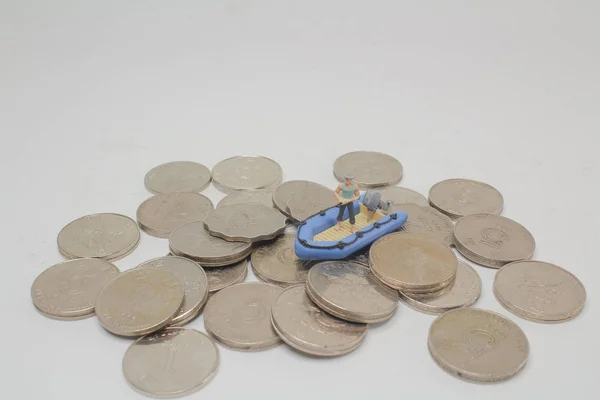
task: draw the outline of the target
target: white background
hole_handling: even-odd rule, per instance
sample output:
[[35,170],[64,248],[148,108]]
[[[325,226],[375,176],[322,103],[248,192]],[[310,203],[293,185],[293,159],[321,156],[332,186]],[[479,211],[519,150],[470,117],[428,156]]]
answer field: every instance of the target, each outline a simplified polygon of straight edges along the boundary
[[[121,359],[131,341],[113,337],[93,318],[76,322],[53,321],[38,314],[31,303],[30,285],[38,274],[60,260],[55,236],[67,222],[89,213],[116,212],[134,217],[138,205],[149,196],[142,183],[146,172],[160,163],[176,160],[196,160],[211,168],[222,159],[239,154],[262,154],[280,162],[285,180],[308,179],[334,187],[332,168],[335,157],[352,150],[380,150],[400,159],[406,171],[401,185],[426,194],[434,182],[463,176],[492,184],[505,195],[504,215],[524,224],[537,240],[535,259],[559,264],[576,274],[586,286],[588,298],[584,312],[574,321],[557,325],[532,324],[508,313],[495,300],[490,289],[495,270],[477,267],[484,289],[477,306],[499,312],[517,322],[531,341],[529,365],[513,380],[493,385],[468,384],[445,373],[431,360],[426,347],[427,331],[434,317],[416,312],[402,304],[392,320],[370,331],[362,347],[348,356],[323,361],[304,357],[283,346],[256,354],[221,349],[221,368],[211,384],[190,398],[333,399],[517,399],[595,398],[598,390],[598,281],[599,129],[600,3],[596,1],[295,1],[0,1],[0,117],[1,151],[3,275],[1,310],[2,322],[2,397],[36,399],[140,399],[122,376]],[[139,249],[116,264],[122,271],[168,251],[167,241],[143,235]],[[224,196],[211,187],[204,192],[216,203]],[[204,330],[202,317],[189,326]]]

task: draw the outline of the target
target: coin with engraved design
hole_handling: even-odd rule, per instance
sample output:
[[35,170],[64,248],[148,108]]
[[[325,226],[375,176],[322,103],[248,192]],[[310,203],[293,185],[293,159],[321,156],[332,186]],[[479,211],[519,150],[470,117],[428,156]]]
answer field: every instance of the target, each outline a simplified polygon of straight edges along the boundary
[[498,314],[485,310],[473,308],[461,308],[446,312],[437,318],[430,327],[428,339],[428,347],[433,358],[440,367],[453,375],[469,380],[483,382],[494,382],[501,381],[511,378],[523,369],[527,362],[529,354],[529,345],[528,340],[523,331],[512,321]]
[[265,282],[275,284],[281,286],[287,286],[294,285],[306,282],[307,275],[314,262],[299,259],[295,254],[294,250],[295,234],[285,234],[276,239],[256,247],[253,251],[251,257],[251,264],[256,277]]
[[196,193],[184,193],[174,193],[154,196],[146,200],[138,207],[137,214],[138,222],[141,228],[149,235],[161,238],[168,238],[172,231],[179,227],[191,222],[203,221],[210,211],[214,209],[212,202],[206,196]]
[[204,228],[212,235],[229,241],[244,242],[255,242],[272,239],[280,235],[286,229],[286,218],[279,212],[273,208],[254,203],[247,203],[224,206],[211,211],[204,221]]
[[438,240],[448,246],[453,245],[454,239],[454,224],[450,218],[431,207],[423,207],[416,204],[403,204],[399,205],[392,205],[387,213],[402,211],[407,213],[408,217],[402,228],[403,231],[415,233]]
[[345,261],[326,261],[315,264],[308,274],[306,286],[307,294],[318,307],[332,315],[347,321],[361,323],[374,323],[386,321],[392,317],[398,306],[399,294],[380,282],[369,269],[359,264]]
[[400,297],[406,304],[419,311],[430,314],[439,314],[457,308],[471,307],[477,301],[481,294],[481,280],[478,274],[473,268],[463,261],[459,260],[455,281],[439,295],[421,294],[416,294],[400,292]]
[[272,201],[276,208],[285,215],[292,218],[287,208],[288,204],[294,193],[303,190],[312,189],[316,190],[331,189],[315,182],[303,180],[294,180],[292,181],[287,181],[280,184],[274,189]]
[[390,186],[379,189],[373,190],[380,193],[381,193],[381,201],[391,201],[393,205],[397,206],[407,204],[416,204],[421,206],[428,207],[429,203],[425,196],[413,190],[402,187],[398,187]]
[[66,258],[70,259],[79,258],[99,258],[108,261],[113,261],[124,257],[136,248],[140,239],[140,231],[135,221],[128,217],[118,214],[103,213],[84,216],[69,223],[58,234],[57,242],[60,253]]
[[586,301],[586,291],[580,280],[571,273],[560,267],[546,262],[536,261],[517,261],[504,266],[496,273],[493,286],[494,295],[500,303],[510,312],[520,317],[534,322],[553,323],[565,322],[574,318],[580,314]]
[[229,205],[236,204],[255,203],[262,204],[268,207],[274,207],[273,200],[273,190],[245,190],[243,191],[238,191],[230,193],[226,196],[218,203],[216,208]]
[[144,394],[152,397],[165,398],[179,397],[193,393],[207,385],[217,373],[220,362],[220,354],[218,348],[211,338],[196,330],[181,328],[170,327],[165,329],[137,339],[128,349],[123,357],[122,366],[124,376],[134,389]]
[[[225,287],[230,286],[234,284],[243,282],[247,275],[248,267],[248,263],[246,259],[239,262],[221,267],[211,267],[203,269],[207,276],[208,282],[209,297],[213,294]],[[174,256],[173,252],[166,255],[169,257]]]
[[246,258],[252,252],[252,243],[227,241],[211,235],[205,228],[203,222],[193,222],[175,229],[169,237],[169,246],[172,253],[176,255],[191,259],[199,263],[203,267],[218,267],[230,265],[238,262]]
[[193,261],[188,259],[176,256],[166,256],[149,260],[137,266],[137,268],[163,268],[172,272],[178,277],[184,288],[184,298],[183,303],[178,313],[172,320],[169,325],[173,326],[186,324],[194,318],[205,304],[208,298],[209,286],[207,275],[200,265]]
[[454,282],[458,263],[458,259],[452,250],[440,241],[415,233],[397,232],[383,236],[372,244],[369,255],[372,271],[384,284],[401,291],[415,293],[426,293],[442,289]]
[[443,213],[455,219],[463,216],[475,214],[500,214],[503,208],[503,197],[499,191],[488,184],[472,180],[464,179],[449,179],[436,184],[430,189],[429,196],[429,201],[431,205]]
[[348,174],[353,175],[355,183],[362,188],[374,188],[395,185],[401,180],[403,173],[403,168],[401,163],[395,158],[389,155],[383,153],[368,151],[357,151],[344,154],[335,160],[333,170],[335,178],[340,182],[344,182],[344,176]]
[[282,181],[282,170],[280,165],[272,159],[261,156],[253,155],[242,155],[226,159],[216,164],[212,171],[212,178],[214,186],[222,192],[227,193],[243,190],[268,189],[272,189]]
[[211,296],[203,312],[206,331],[220,343],[228,347],[241,350],[251,350],[255,351],[269,349],[282,343],[273,328],[270,319],[272,303],[283,290],[277,286],[264,283],[251,282],[233,285],[225,288]]
[[51,318],[69,320],[94,315],[94,309],[96,298],[105,285],[119,274],[119,268],[104,260],[89,258],[80,258],[59,263],[48,268],[39,275],[34,281],[31,288],[31,294],[34,305],[42,314]]
[[156,268],[134,268],[120,274],[106,285],[98,296],[95,306],[96,315],[105,329],[114,334],[127,337],[142,336],[158,330],[168,325],[178,313],[182,305],[184,297],[184,288],[178,277],[172,272],[166,269]]
[[205,166],[196,162],[184,161],[175,161],[160,165],[150,170],[146,175],[144,181],[146,189],[154,195],[182,192],[200,192],[208,186],[211,180],[211,171]]
[[309,186],[293,193],[287,203],[286,210],[289,216],[295,221],[302,221],[322,211],[333,207],[339,203],[334,191],[329,188]]
[[456,249],[466,258],[478,264],[494,268],[499,268],[511,262],[531,259],[535,249],[535,241],[531,233],[519,223],[505,217],[489,214],[476,214],[463,217],[457,221],[454,231]]
[[271,318],[274,329],[282,340],[291,347],[303,353],[320,357],[332,357],[344,355],[354,350],[363,342],[368,330],[368,325],[350,322],[339,319],[323,311],[315,305],[306,293],[305,285],[296,285],[288,288],[277,297],[272,307]]

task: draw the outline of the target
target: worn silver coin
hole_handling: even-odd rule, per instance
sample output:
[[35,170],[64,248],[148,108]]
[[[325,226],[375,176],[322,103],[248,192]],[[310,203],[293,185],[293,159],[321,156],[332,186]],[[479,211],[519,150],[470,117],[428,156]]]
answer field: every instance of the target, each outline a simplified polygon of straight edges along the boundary
[[218,208],[210,212],[204,221],[204,226],[211,235],[230,241],[253,242],[272,239],[283,233],[286,227],[286,217],[273,208],[254,203],[248,203],[246,204],[235,204]]
[[170,249],[173,254],[192,259],[204,267],[218,267],[230,265],[240,261],[249,256],[252,250],[252,243],[227,241],[211,235],[205,228],[203,222],[193,222],[175,229],[169,237],[169,245]]
[[290,200],[293,194],[299,191],[307,189],[313,189],[320,190],[328,188],[320,184],[311,181],[301,180],[294,180],[281,183],[274,189],[272,201],[276,208],[287,216],[291,218],[287,208]]
[[403,231],[420,234],[439,241],[448,246],[454,245],[454,224],[450,218],[429,206],[423,207],[416,204],[403,204],[399,205],[393,205],[388,212],[393,212],[402,211],[407,213],[408,217],[402,228]]
[[294,250],[295,234],[284,234],[273,241],[260,245],[253,250],[251,257],[251,263],[256,276],[262,281],[282,286],[287,286],[294,285],[306,282],[307,275],[314,262],[299,259],[295,254]]
[[119,274],[119,268],[104,260],[89,258],[82,258],[62,262],[52,266],[43,271],[34,281],[31,288],[31,294],[34,305],[45,315],[57,319],[73,319],[93,315],[96,299],[98,295],[105,285]]
[[456,376],[473,381],[486,382],[502,381],[514,376],[526,365],[529,353],[529,343],[523,331],[512,321],[498,314],[485,310],[473,308],[461,308],[444,313],[433,322],[429,331],[428,346],[433,359],[446,371]]
[[344,355],[354,350],[363,342],[368,330],[368,325],[348,322],[329,315],[316,306],[307,295],[304,285],[295,285],[282,292],[276,299],[272,307],[271,319],[274,329],[284,342],[300,352],[319,357],[332,357]]
[[442,289],[454,282],[458,263],[458,259],[452,250],[441,242],[419,234],[404,232],[398,232],[383,236],[372,244],[369,256],[372,271],[381,281],[397,290],[414,293],[426,293]]
[[339,182],[344,182],[344,176],[348,174],[353,175],[354,182],[362,188],[374,188],[395,185],[401,180],[403,173],[403,168],[401,163],[395,158],[384,153],[368,151],[358,151],[345,154],[336,159],[334,163],[334,176]]
[[429,201],[431,205],[443,213],[455,219],[463,216],[477,214],[500,214],[503,208],[504,199],[499,191],[493,187],[485,183],[467,179],[449,179],[436,184],[430,189],[429,196]]
[[220,356],[218,348],[210,338],[201,332],[190,329],[170,327],[158,332],[137,339],[128,349],[123,358],[122,367],[125,378],[136,390],[151,397],[166,398],[179,397],[190,394],[207,385],[217,373],[220,362]]
[[369,257],[370,246],[366,246],[366,247],[352,254],[343,260],[343,261],[347,261],[357,263],[369,268],[370,268]]
[[390,319],[397,309],[399,297],[398,293],[383,284],[373,275],[369,269],[359,264],[343,261],[326,261],[315,264],[308,274],[306,288],[308,295],[317,306],[327,312],[343,320],[360,323],[373,323],[382,322]]
[[212,202],[206,196],[196,193],[187,193],[175,193],[153,196],[142,203],[137,210],[137,217],[140,228],[150,235],[161,238],[167,238],[173,230],[188,223],[198,221],[203,221],[210,211],[214,209]]
[[248,263],[245,259],[230,266],[220,267],[212,267],[205,270],[208,278],[209,290],[209,294],[213,294],[226,287],[243,282],[247,275],[248,267]]
[[441,293],[433,296],[400,292],[400,297],[406,304],[419,311],[431,314],[440,314],[447,311],[458,308],[470,307],[478,300],[481,294],[481,279],[475,270],[465,262],[459,260],[455,281]]
[[57,242],[60,253],[68,259],[81,258],[99,258],[108,261],[114,261],[127,255],[137,247],[140,239],[140,231],[135,221],[125,215],[106,213],[99,213],[85,216],[75,220],[64,227],[58,234]]
[[272,189],[282,181],[282,170],[280,165],[272,159],[261,156],[253,155],[242,155],[229,158],[220,162],[213,168],[212,173],[213,183],[217,189],[225,193],[229,193],[233,191],[259,189]]
[[182,305],[184,297],[184,288],[178,277],[170,270],[155,268],[134,268],[120,274],[106,285],[97,297],[95,307],[96,315],[105,329],[117,335],[131,337],[144,335],[158,330],[168,325],[178,313]]
[[150,170],[146,175],[144,181],[146,189],[154,195],[182,192],[200,192],[208,186],[211,180],[211,171],[205,166],[196,162],[186,161],[175,161],[160,165]]
[[496,273],[493,286],[494,295],[507,310],[520,317],[534,322],[551,323],[565,322],[574,318],[580,314],[584,307],[586,299],[586,291],[580,280],[571,273],[560,267],[546,262],[536,261],[518,261],[504,266]]
[[169,325],[182,325],[193,319],[200,311],[205,304],[208,298],[209,286],[207,275],[200,265],[193,261],[182,257],[172,256],[170,257],[166,256],[149,260],[137,266],[137,268],[163,268],[172,272],[178,277],[184,288],[184,298],[183,303],[178,313],[172,320]]
[[481,265],[495,268],[499,268],[510,262],[526,260],[531,258],[535,249],[535,241],[531,233],[519,223],[505,217],[489,214],[476,214],[463,217],[457,221],[454,231],[456,249],[466,258]]
[[227,287],[214,294],[209,300],[203,313],[206,331],[219,342],[229,347],[242,350],[264,350],[281,344],[279,337],[273,329],[270,318],[272,304],[283,289],[277,286],[264,283],[251,282],[238,284]]
[[310,186],[299,190],[292,194],[286,205],[286,210],[293,220],[298,221],[302,221],[322,211],[333,207],[339,203],[334,191],[329,188]]
[[230,193],[226,196],[217,204],[217,208],[224,206],[236,204],[256,203],[264,205],[270,207],[274,207],[273,200],[273,190],[246,190],[244,191],[239,191]]
[[393,205],[401,205],[409,203],[412,204],[416,204],[420,206],[427,207],[429,206],[429,202],[425,196],[413,190],[407,188],[390,186],[391,187],[380,188],[382,189],[376,189],[377,192],[381,193],[381,199],[384,201],[391,201]]

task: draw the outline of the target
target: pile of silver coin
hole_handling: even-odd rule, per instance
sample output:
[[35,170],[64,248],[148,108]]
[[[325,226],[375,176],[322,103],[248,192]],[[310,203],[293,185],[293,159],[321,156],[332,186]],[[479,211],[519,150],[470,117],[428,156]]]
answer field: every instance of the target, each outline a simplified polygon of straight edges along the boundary
[[[123,357],[123,374],[134,389],[152,396],[182,396],[204,387],[219,371],[219,346],[242,350],[262,351],[284,343],[303,354],[322,358],[345,355],[362,345],[370,324],[383,323],[393,317],[401,301],[419,312],[437,315],[429,330],[428,345],[433,361],[453,375],[473,381],[488,382],[506,380],[523,369],[529,356],[529,339],[513,320],[493,312],[472,307],[481,295],[482,283],[476,270],[455,253],[478,265],[497,269],[492,291],[501,305],[514,315],[534,322],[564,322],[580,314],[586,299],[585,287],[572,273],[551,263],[531,260],[535,249],[534,237],[523,225],[501,215],[504,199],[498,190],[488,184],[466,179],[450,179],[435,184],[426,196],[398,185],[403,175],[402,163],[389,155],[363,151],[344,154],[333,163],[333,175],[340,181],[351,172],[360,188],[379,191],[393,205],[385,212],[404,211],[409,215],[403,229],[382,237],[348,259],[316,262],[297,259],[294,252],[295,224],[338,203],[332,189],[310,181],[284,181],[280,164],[263,156],[237,156],[222,161],[211,170],[196,162],[171,162],[148,171],[144,183],[151,196],[138,207],[136,221],[124,215],[109,213],[89,215],[70,222],[58,234],[58,250],[66,260],[45,270],[34,281],[30,292],[35,306],[44,316],[71,321],[95,315],[104,329],[118,336],[136,338]],[[164,256],[147,261],[122,273],[112,262],[134,252],[142,233],[165,239]],[[211,184],[228,195],[216,205],[201,192]],[[183,327],[202,314],[207,333]],[[259,282],[244,282],[250,265]]]

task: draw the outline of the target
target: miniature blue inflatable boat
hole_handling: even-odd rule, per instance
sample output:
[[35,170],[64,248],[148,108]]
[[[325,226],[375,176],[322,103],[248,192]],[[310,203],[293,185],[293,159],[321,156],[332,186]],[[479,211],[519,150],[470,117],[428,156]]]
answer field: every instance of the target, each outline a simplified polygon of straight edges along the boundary
[[346,258],[361,249],[371,244],[380,237],[400,229],[408,217],[407,213],[399,211],[386,215],[379,210],[372,207],[367,207],[363,202],[365,195],[353,202],[356,232],[352,234],[349,219],[349,211],[345,209],[340,230],[336,225],[339,211],[338,205],[314,215],[298,225],[294,248],[297,257],[304,260],[338,260]]

